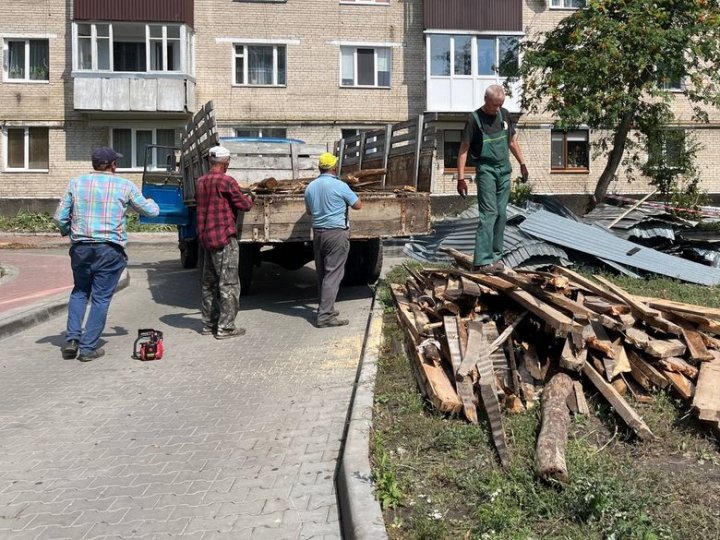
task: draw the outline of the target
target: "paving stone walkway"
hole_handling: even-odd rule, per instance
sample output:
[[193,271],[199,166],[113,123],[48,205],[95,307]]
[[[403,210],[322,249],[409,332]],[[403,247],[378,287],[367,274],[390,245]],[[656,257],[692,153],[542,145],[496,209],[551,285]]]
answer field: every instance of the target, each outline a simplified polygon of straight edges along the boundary
[[[250,296],[243,298],[238,322],[247,329],[247,336],[222,342],[200,334],[198,274],[180,269],[174,248],[141,246],[130,249],[130,286],[114,298],[104,338],[107,356],[88,364],[61,359],[59,348],[65,323],[64,316],[0,342],[0,538],[26,539],[159,538],[340,538],[334,479],[336,465],[371,301],[369,288],[344,289],[338,306],[352,324],[339,329],[316,329],[311,323],[314,304],[314,273],[310,267],[290,274],[268,264]],[[141,362],[129,358],[138,328],[153,327],[165,332],[166,357],[156,362]]]

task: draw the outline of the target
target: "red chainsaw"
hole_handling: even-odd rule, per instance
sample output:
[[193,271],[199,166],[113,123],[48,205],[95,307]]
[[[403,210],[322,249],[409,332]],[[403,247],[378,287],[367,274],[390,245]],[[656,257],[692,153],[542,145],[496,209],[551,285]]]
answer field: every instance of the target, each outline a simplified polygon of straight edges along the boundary
[[163,342],[163,332],[152,329],[139,329],[137,338],[134,343],[133,350],[133,358],[145,361],[161,359],[164,351]]

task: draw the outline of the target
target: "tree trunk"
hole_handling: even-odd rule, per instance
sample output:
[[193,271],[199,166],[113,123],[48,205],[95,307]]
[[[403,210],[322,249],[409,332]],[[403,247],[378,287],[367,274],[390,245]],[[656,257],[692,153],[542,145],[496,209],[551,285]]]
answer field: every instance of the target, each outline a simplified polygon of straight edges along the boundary
[[542,396],[542,423],[540,432],[538,436],[536,452],[536,469],[538,476],[544,480],[552,479],[565,483],[569,481],[565,457],[565,449],[570,418],[567,402],[568,397],[574,389],[572,379],[564,373],[557,373],[545,387]]
[[594,196],[596,204],[602,202],[606,194],[609,184],[614,178],[617,170],[622,160],[629,132],[631,128],[635,113],[635,108],[631,107],[622,117],[620,123],[613,137],[613,147],[609,154],[607,163],[599,179],[595,189]]

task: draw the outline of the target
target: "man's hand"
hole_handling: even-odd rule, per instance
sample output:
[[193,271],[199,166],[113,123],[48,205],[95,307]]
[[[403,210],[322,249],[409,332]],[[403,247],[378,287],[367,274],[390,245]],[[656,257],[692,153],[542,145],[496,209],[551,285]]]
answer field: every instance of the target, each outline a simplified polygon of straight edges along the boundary
[[466,182],[464,178],[458,177],[457,184],[456,188],[459,195],[463,198],[467,197],[468,191],[468,187]]
[[520,165],[520,166],[522,182],[526,184],[529,178],[529,172],[526,165],[524,163]]

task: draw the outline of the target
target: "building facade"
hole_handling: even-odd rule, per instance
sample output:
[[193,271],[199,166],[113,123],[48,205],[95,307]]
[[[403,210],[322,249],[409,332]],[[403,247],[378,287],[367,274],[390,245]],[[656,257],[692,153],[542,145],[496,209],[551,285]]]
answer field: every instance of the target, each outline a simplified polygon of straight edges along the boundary
[[[501,84],[515,72],[520,61],[515,46],[526,36],[552,28],[571,10],[581,8],[583,0],[284,0],[52,0],[42,3],[5,0],[0,32],[3,54],[3,74],[0,83],[0,211],[52,209],[70,177],[88,171],[91,148],[109,144],[125,155],[119,172],[139,182],[144,164],[162,168],[169,151],[158,150],[146,155],[146,144],[174,145],[184,123],[206,100],[214,101],[221,136],[284,137],[329,144],[341,137],[427,113],[435,115],[439,132],[438,159],[433,181],[433,194],[452,194],[455,190],[455,164],[462,128],[469,111],[482,105],[484,90],[491,84]],[[518,90],[505,103],[518,124],[518,135],[527,160],[535,193],[590,194],[605,164],[588,150],[597,134],[585,128],[567,132],[553,129],[553,118],[522,113]],[[719,162],[718,117],[700,129],[691,122],[689,108],[677,100],[678,129],[693,131],[702,148],[697,157],[704,190],[720,193],[720,186],[712,173]],[[646,182],[620,179],[609,190],[624,193],[647,192]]]

